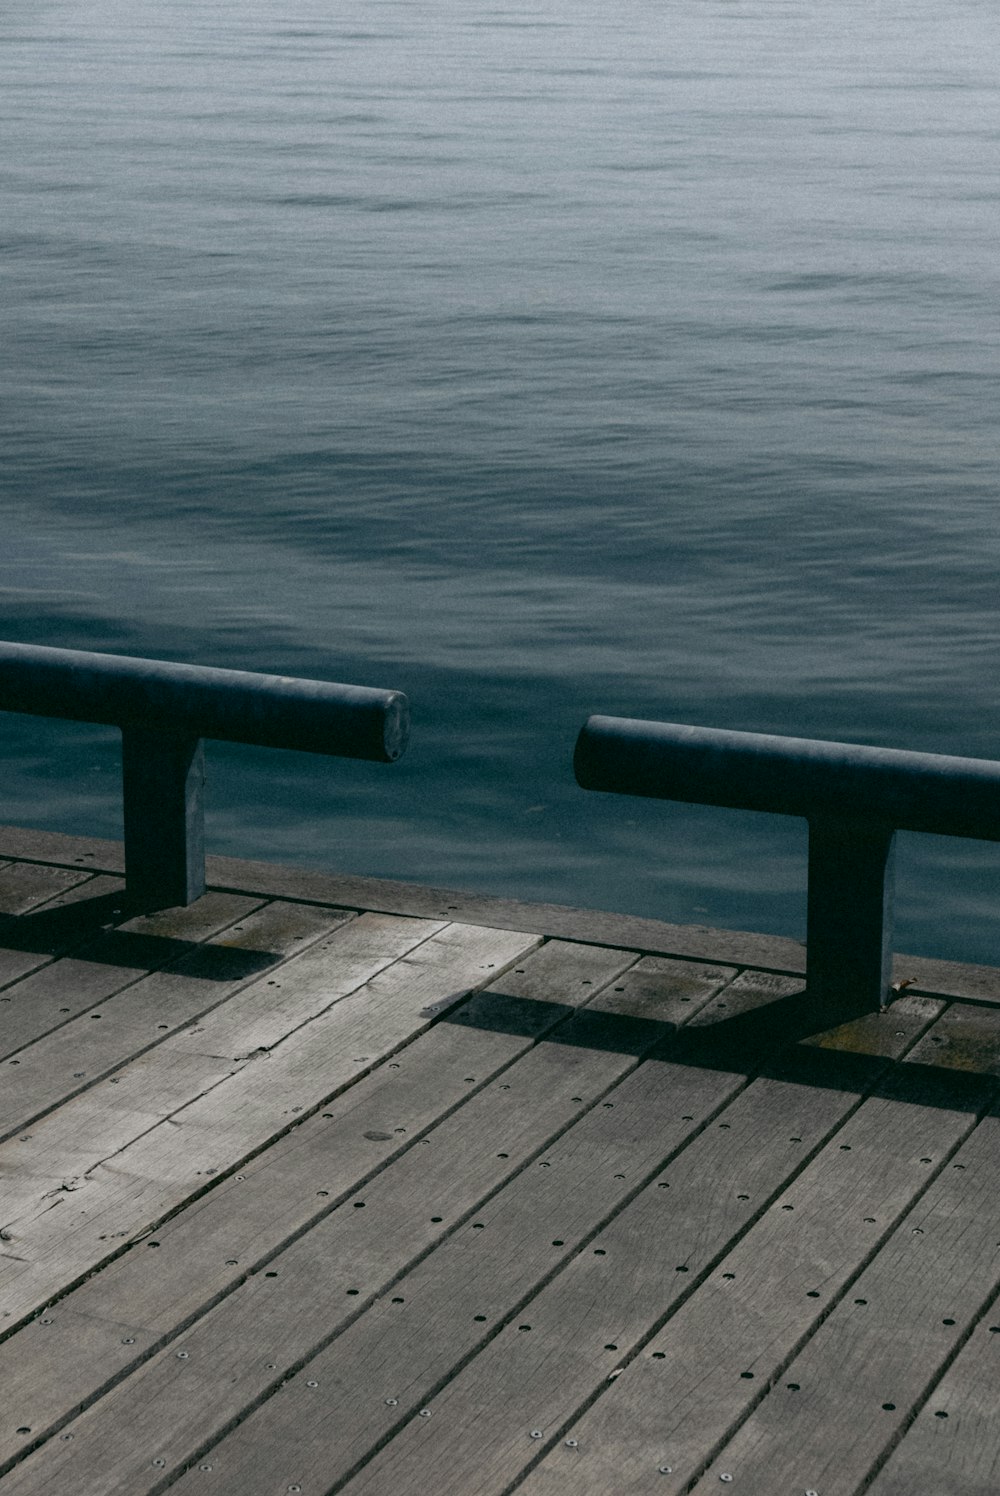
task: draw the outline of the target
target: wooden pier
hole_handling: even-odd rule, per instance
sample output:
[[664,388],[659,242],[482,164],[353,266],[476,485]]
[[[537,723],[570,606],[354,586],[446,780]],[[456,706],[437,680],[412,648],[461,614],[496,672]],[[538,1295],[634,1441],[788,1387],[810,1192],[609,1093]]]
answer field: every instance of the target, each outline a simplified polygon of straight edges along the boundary
[[897,958],[901,994],[889,1009],[831,1031],[803,989],[804,950],[794,942],[210,857],[208,892],[190,907],[128,918],[118,845],[6,828],[0,831],[0,1325],[0,1496],[284,1496],[490,1496],[609,1496],[731,1489],[742,1496],[993,1496],[1000,1487],[1000,969]]

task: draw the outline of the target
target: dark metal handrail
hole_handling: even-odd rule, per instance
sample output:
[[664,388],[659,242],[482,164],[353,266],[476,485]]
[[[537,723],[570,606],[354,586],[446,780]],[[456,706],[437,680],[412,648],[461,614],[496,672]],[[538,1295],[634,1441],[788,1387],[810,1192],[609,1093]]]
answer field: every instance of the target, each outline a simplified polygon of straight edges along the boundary
[[401,692],[144,659],[4,642],[0,644],[0,710],[116,725],[121,729],[127,893],[144,907],[189,904],[204,891],[203,738],[209,738],[385,762],[395,761],[406,748],[409,726],[408,700]]
[[894,837],[898,829],[1000,841],[1000,762],[594,715],[585,724],[577,741],[574,764],[577,782],[586,789],[801,816],[809,823],[807,950],[809,990],[845,1013],[882,1007],[888,1001],[891,977]]

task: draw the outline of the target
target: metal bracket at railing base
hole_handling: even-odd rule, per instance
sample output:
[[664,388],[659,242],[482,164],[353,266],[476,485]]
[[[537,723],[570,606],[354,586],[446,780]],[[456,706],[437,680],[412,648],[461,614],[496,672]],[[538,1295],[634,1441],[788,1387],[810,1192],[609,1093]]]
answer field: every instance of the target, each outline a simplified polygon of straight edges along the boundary
[[125,727],[122,731],[122,765],[126,883],[127,898],[132,908],[152,908],[188,905],[205,892],[204,803],[204,746],[200,738]]
[[895,830],[879,822],[816,816],[808,820],[807,982],[810,995],[819,999],[830,1013],[848,1017],[887,1006],[891,980],[894,903]]

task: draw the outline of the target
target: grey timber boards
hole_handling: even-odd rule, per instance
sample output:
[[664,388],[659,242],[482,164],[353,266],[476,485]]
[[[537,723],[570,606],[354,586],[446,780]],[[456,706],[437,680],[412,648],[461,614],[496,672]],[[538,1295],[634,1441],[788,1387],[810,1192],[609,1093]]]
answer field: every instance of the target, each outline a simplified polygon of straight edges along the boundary
[[[850,1496],[896,1441],[933,1389],[926,1425],[936,1433],[946,1418],[949,1428],[936,1442],[957,1444],[951,1425],[961,1430],[959,1410],[936,1379],[1000,1288],[1000,1196],[995,1165],[1000,1153],[1000,1120],[993,1114],[978,1125],[799,1354],[782,1373],[756,1411],[717,1458],[696,1490],[716,1489],[721,1472],[732,1473],[740,1491],[767,1496],[775,1490],[811,1487],[833,1496]],[[945,1468],[911,1471],[908,1492],[957,1492]],[[975,1344],[994,1349],[977,1395],[995,1409],[998,1336],[986,1333]],[[997,1419],[993,1412],[990,1467],[982,1472],[982,1491],[998,1489]]]
[[[822,1088],[823,1061],[808,1056],[750,1084],[535,1297],[485,1350],[427,1404],[430,1419],[415,1418],[344,1489],[353,1493],[385,1491],[505,1492],[577,1412],[603,1393],[623,1415],[622,1440],[610,1459],[587,1460],[597,1441],[584,1422],[567,1436],[579,1442],[558,1448],[572,1463],[546,1475],[553,1489],[609,1491],[631,1490],[629,1452],[643,1441],[631,1418],[632,1383],[650,1337],[665,1320],[677,1323],[701,1304],[707,1285],[740,1258],[757,1263],[750,1242],[768,1219],[788,1222],[782,1203],[789,1184],[803,1191],[837,1128],[856,1108],[861,1095],[843,1084]],[[730,1329],[713,1303],[699,1344],[682,1353],[684,1389],[705,1379]],[[671,1398],[684,1395],[678,1386],[665,1399],[657,1394],[653,1421],[658,1432],[673,1421]],[[926,1021],[927,1013],[916,1004],[909,1024],[891,1036],[898,1051]],[[648,1467],[659,1489],[684,1489],[659,1472],[660,1458]],[[786,1273],[809,1270],[787,1251],[780,1270]],[[763,1247],[765,1265],[776,1244]]]
[[[511,930],[516,902],[280,869],[215,862],[226,883],[190,909],[125,923],[115,848],[52,838],[56,867],[0,834],[0,1117],[8,1117],[0,1152],[0,1496],[319,1493],[608,1496],[631,1491],[734,1490],[963,1496],[1000,1487],[1000,1424],[993,1405],[1000,1340],[1000,1014],[988,1005],[996,972],[939,964],[938,996],[905,995],[888,1012],[828,1032],[797,976],[708,959],[712,931],[687,931],[687,959],[643,950],[671,927],[543,906]],[[584,942],[551,937],[569,926],[588,931]],[[965,982],[972,1003],[940,1000]],[[611,930],[632,930],[637,944],[611,942]]]
[[[309,906],[272,904],[256,911],[249,900],[210,894],[193,907],[199,912],[182,923],[174,910],[169,929],[185,928],[205,943],[169,941],[160,953],[185,952],[170,968],[137,978],[134,970],[99,959],[111,950],[95,948],[93,958],[70,957],[25,980],[15,991],[18,1012],[26,1014],[22,1032],[38,1023],[51,1009],[53,996],[63,996],[58,1024],[16,1050],[16,1059],[8,1059],[0,1107],[0,1139],[9,1136],[147,1049],[162,1043],[171,1032],[206,1013],[264,971],[270,976],[285,957],[328,931],[332,919]],[[0,1178],[4,1169],[5,1155],[0,1146]],[[335,916],[332,924],[342,923],[345,916]]]
[[[19,1137],[0,1147],[0,1162],[8,1157],[18,1207],[7,1233],[17,1260],[0,1260],[0,1297],[15,1320],[37,1309],[113,1253],[107,1244],[120,1233],[127,1239],[157,1223],[207,1186],[213,1175],[235,1167],[294,1123],[296,1112],[309,1110],[332,1096],[538,943],[533,937],[368,914],[340,928],[282,968],[283,1003],[276,1015],[268,1014],[272,979],[260,978],[191,1030],[180,1031],[124,1068],[97,1091],[73,1098],[34,1129],[23,1146]],[[257,1048],[235,1056],[224,1049],[241,1017]],[[17,1156],[21,1146],[30,1151],[27,1170]],[[62,1164],[62,1175],[52,1174],[52,1159]]]
[[[377,1339],[398,1335],[396,1303],[415,1273],[438,1241],[463,1263],[468,1239],[481,1240],[478,1211],[513,1191],[528,1214],[508,1213],[508,1249],[497,1239],[488,1256],[496,1261],[496,1281],[473,1259],[464,1262],[461,1294],[476,1305],[464,1314],[452,1300],[460,1285],[431,1286],[435,1332],[444,1337],[437,1356],[447,1367],[458,1345],[483,1338],[480,1304],[504,1311],[514,1274],[532,1281],[559,1260],[546,1181],[554,1171],[588,1166],[579,1130],[596,1132],[606,1153],[607,1180],[578,1192],[576,1222],[558,1211],[568,1233],[584,1232],[629,1185],[624,1176],[635,1164],[635,1140],[641,1152],[658,1159],[664,1138],[684,1137],[698,1123],[677,1104],[664,1120],[659,1074],[643,1070],[640,1086],[622,1089],[622,1077],[638,1077],[637,1059],[730,979],[732,972],[652,959],[612,979],[633,957],[549,945],[538,955],[542,1015],[528,1013],[532,967],[525,962],[519,990],[505,983],[498,1003],[479,999],[418,1041],[431,1058],[438,1042],[446,1059],[458,1038],[469,1069],[462,1084],[488,1080],[384,1170],[256,1273],[65,1430],[75,1435],[69,1446],[60,1435],[12,1471],[3,1490],[55,1489],[69,1481],[74,1491],[147,1491],[276,1386],[291,1367],[334,1337],[333,1355],[361,1372],[353,1396],[361,1421],[352,1434],[361,1450],[398,1417],[380,1393],[374,1400],[364,1394],[383,1359]],[[694,1106],[739,1087],[743,1077],[725,1073],[707,1085],[701,1071],[684,1071],[684,1096]],[[428,1352],[426,1319],[421,1312],[403,1326],[417,1348]],[[388,1324],[380,1314],[357,1316],[377,1294],[387,1294]],[[589,993],[598,993],[579,1014],[572,1011]],[[415,1044],[399,1057],[409,1064]]]
[[[228,928],[251,916],[261,901],[212,893],[188,909],[166,911],[134,919],[26,977],[4,993],[11,1003],[4,1020],[2,1053],[8,1067],[0,1103],[0,1138],[54,1103],[110,1068],[113,1054],[128,1059],[140,1046],[127,1030],[142,1006],[144,995],[163,986],[191,984],[194,991],[214,990],[220,1002],[226,994],[226,975],[244,978],[280,957],[261,947],[241,946],[239,930],[228,940]],[[156,971],[160,966],[182,968],[173,978]],[[146,1044],[162,1036],[162,1030],[151,1025]],[[304,920],[316,928],[315,910],[307,910]]]
[[[680,1123],[679,1142],[699,1132],[705,1121],[706,1069],[649,1059],[539,1158],[536,1165],[492,1198],[411,1272],[397,1279],[359,1320],[350,1325],[219,1445],[199,1453],[196,1470],[179,1484],[186,1491],[210,1463],[214,1489],[231,1493],[241,1489],[286,1490],[289,1481],[306,1489],[331,1489],[414,1413],[438,1406],[429,1396],[476,1352],[478,1365],[512,1312],[518,1316],[505,1332],[524,1345],[534,1306],[530,1297],[587,1241],[586,1220],[594,1225],[642,1185],[650,1156],[660,1162],[671,1152],[668,1128]],[[757,1008],[763,995],[774,997],[775,978],[764,979],[763,992],[747,977],[700,1010],[707,1023]],[[627,1160],[604,1157],[604,1168],[594,1171],[594,1136],[601,1139],[600,1112],[611,1098],[623,1107],[616,1121],[628,1138]],[[371,1462],[371,1489],[419,1488],[424,1480],[448,1482],[442,1469],[384,1470],[382,1463],[393,1443]],[[452,1490],[491,1490],[484,1458],[481,1388],[470,1468],[456,1470]],[[557,1398],[568,1368],[555,1353],[534,1369],[548,1396]],[[267,1317],[275,1344],[290,1309],[272,1284],[279,1312]],[[723,1096],[739,1092],[744,1078],[739,1071],[713,1077]],[[199,1363],[219,1357],[219,1331],[197,1347]],[[924,1025],[936,1006],[914,1003],[909,1035]],[[585,1301],[589,1311],[607,1290],[607,1282],[589,1288]],[[313,1245],[312,1272],[301,1273],[303,1283],[314,1282],[323,1256]],[[809,1111],[810,1095],[803,1085],[798,1098],[797,1119]],[[530,1448],[528,1432],[515,1425],[515,1441]],[[607,1374],[608,1349],[601,1338],[602,1382]],[[450,1470],[457,1449],[449,1442],[444,1463]],[[665,1116],[664,1097],[673,1099],[678,1110]],[[801,1146],[787,1150],[800,1165],[803,1150]],[[233,1375],[228,1343],[224,1366]],[[364,1470],[357,1480],[364,1489],[369,1476]],[[364,1197],[366,1210],[372,1203],[370,1187]],[[176,1367],[168,1385],[179,1385]],[[259,1302],[267,1307],[266,1284]]]
[[[74,949],[86,948],[110,923],[121,916],[122,880],[99,875],[80,879],[44,901],[13,916],[0,917],[0,1005],[16,1002],[19,992],[15,986],[24,976]],[[13,1024],[12,1010],[0,1008],[0,1055],[16,1046],[7,1039]]]
[[[373,1071],[157,1229],[155,1272],[150,1271],[150,1248],[142,1241],[62,1299],[44,1327],[38,1319],[0,1346],[0,1381],[13,1417],[0,1427],[0,1472],[25,1445],[16,1427],[30,1425],[36,1435],[65,1419],[146,1354],[159,1338],[181,1329],[298,1235],[340,1205],[349,1193],[421,1141],[423,1134],[478,1091],[574,1009],[637,960],[633,954],[551,942],[458,1010],[454,1020],[431,1028],[387,1064]],[[566,1094],[532,1097],[506,1120],[506,1163],[493,1168],[514,1172],[532,1146],[540,1108],[550,1108],[554,1126],[576,1111]],[[462,1147],[462,1127],[457,1128],[451,1155],[438,1138],[435,1156],[442,1190],[456,1183],[450,1176]],[[433,1239],[445,1228],[429,1224],[431,1182],[422,1160],[418,1165],[424,1190],[415,1227]],[[658,974],[655,962],[645,979],[651,999]],[[414,1254],[421,1248],[416,1240],[404,1249]]]
[[1000,1404],[996,1395],[1000,1370],[1000,1316],[995,1302],[975,1326],[970,1337],[950,1368],[934,1387],[887,1462],[867,1490],[874,1496],[913,1496],[917,1492],[932,1496],[993,1496],[1000,1487]]
[[[881,1089],[851,1112],[831,1138],[660,1330],[581,1418],[567,1421],[543,1461],[517,1489],[536,1496],[574,1489],[675,1492],[716,1490],[724,1474],[754,1493],[785,1490],[856,1491],[868,1465],[843,1485],[831,1475],[855,1429],[850,1414],[819,1425],[814,1435],[826,1448],[823,1482],[813,1485],[811,1466],[787,1475],[797,1447],[789,1441],[777,1466],[754,1468],[746,1484],[736,1456],[741,1445],[738,1431],[762,1399],[775,1399],[774,1410],[796,1401],[805,1387],[788,1364],[833,1308],[863,1295],[855,1282],[883,1247],[911,1228],[940,1181],[957,1172],[955,1147],[976,1136],[976,1119],[995,1089],[986,1076],[957,1073],[927,1063],[939,1051],[933,1026]],[[906,1004],[891,1009],[894,1036]],[[876,1405],[878,1416],[890,1416],[880,1403],[896,1399],[884,1392]],[[878,1361],[870,1369],[869,1390],[878,1380]],[[994,1022],[994,1053],[1000,1041],[1000,1027]]]

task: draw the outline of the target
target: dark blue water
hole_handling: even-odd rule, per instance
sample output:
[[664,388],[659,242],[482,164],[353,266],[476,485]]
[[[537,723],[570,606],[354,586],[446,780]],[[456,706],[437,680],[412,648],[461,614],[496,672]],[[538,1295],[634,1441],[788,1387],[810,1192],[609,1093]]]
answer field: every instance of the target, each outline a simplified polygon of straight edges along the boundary
[[[400,687],[414,699],[412,751],[392,769],[210,745],[213,849],[802,936],[805,827],[796,821],[584,795],[573,786],[569,760],[577,728],[590,710],[1000,758],[998,440],[1000,16],[987,0],[845,0],[825,8],[786,0],[495,0],[7,0],[0,10],[0,268],[3,274],[1,636]],[[119,829],[113,732],[4,717],[2,820],[111,835]],[[911,837],[902,845],[900,946],[913,951],[997,962],[998,851],[973,842]]]

